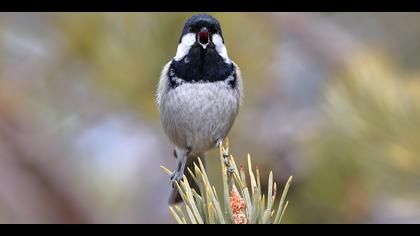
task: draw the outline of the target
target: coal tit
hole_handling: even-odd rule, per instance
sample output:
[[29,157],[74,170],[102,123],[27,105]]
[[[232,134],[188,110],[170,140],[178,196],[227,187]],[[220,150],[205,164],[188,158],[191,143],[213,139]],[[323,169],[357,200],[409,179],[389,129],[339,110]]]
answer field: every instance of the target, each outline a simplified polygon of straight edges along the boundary
[[[157,91],[157,101],[162,126],[166,134],[175,146],[174,154],[177,159],[177,166],[171,177],[171,181],[179,181],[186,174],[190,184],[195,186],[186,168],[194,169],[193,162],[199,156],[204,162],[204,156],[207,151],[219,145],[229,132],[239,111],[243,92],[241,74],[239,68],[228,56],[220,24],[216,18],[206,14],[196,14],[186,21],[180,38],[175,57],[165,65],[161,73]],[[169,201],[170,204],[178,203],[182,200],[174,184]]]

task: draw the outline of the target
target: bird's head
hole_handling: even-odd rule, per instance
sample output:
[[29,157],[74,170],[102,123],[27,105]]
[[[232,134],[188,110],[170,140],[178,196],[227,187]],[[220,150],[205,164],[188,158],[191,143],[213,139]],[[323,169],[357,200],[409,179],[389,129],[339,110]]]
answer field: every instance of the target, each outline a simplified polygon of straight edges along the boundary
[[182,43],[182,39],[185,37],[194,37],[196,43],[201,45],[205,49],[209,44],[213,44],[213,37],[220,37],[223,44],[223,38],[221,29],[220,24],[217,19],[209,15],[205,14],[198,14],[193,16],[189,19],[185,23],[183,31],[181,35],[179,43]]
[[219,21],[214,17],[207,14],[197,14],[188,19],[185,24],[179,40],[179,44],[178,46],[177,53],[174,59],[178,61],[182,59],[189,53],[191,48],[197,50],[200,48],[200,53],[206,53],[209,51],[216,51],[227,62],[231,62],[228,58],[226,49],[224,43],[221,27]]

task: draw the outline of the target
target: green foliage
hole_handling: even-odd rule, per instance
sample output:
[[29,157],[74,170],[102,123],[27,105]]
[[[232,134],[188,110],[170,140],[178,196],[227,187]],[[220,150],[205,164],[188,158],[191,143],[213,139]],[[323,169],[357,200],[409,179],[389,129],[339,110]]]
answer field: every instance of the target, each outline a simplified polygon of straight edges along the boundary
[[[200,159],[195,166],[195,175],[191,169],[187,169],[199,187],[201,195],[197,193],[195,189],[191,188],[186,176],[176,184],[184,202],[183,207],[177,205],[169,207],[171,214],[178,223],[183,224],[189,223],[196,224],[242,224],[246,223],[251,224],[280,224],[288,204],[286,197],[292,178],[291,176],[286,184],[277,207],[275,206],[277,191],[277,185],[273,180],[273,173],[270,171],[269,178],[267,196],[262,193],[259,170],[257,168],[255,175],[252,169],[251,157],[248,154],[248,173],[250,181],[250,191],[248,186],[244,168],[236,165],[233,155],[228,154],[229,148],[220,147],[220,156],[228,156],[228,164],[235,169],[230,173],[227,166],[222,158],[220,158],[221,173],[223,178],[223,199],[219,199],[215,188],[210,181],[205,169]],[[162,167],[167,174],[172,174],[167,168]]]
[[[420,171],[419,145],[420,135],[420,82],[415,74],[411,75],[401,70],[396,62],[388,59],[383,55],[376,52],[364,52],[351,58],[345,69],[336,74],[336,79],[331,83],[327,84],[325,91],[325,98],[322,109],[326,121],[320,128],[320,132],[305,144],[304,148],[308,163],[311,167],[311,173],[300,187],[306,192],[298,201],[302,203],[299,207],[297,217],[301,216],[305,217],[304,222],[365,222],[370,220],[372,206],[393,199],[417,202],[419,193],[418,186],[418,179]],[[317,209],[312,212],[325,212],[325,214],[318,214],[306,211],[306,209]]]
[[330,128],[339,140],[348,140],[346,145],[340,145],[342,149],[350,151],[366,161],[376,166],[381,165],[391,173],[396,171],[417,177],[420,169],[420,160],[417,155],[420,151],[418,143],[420,136],[420,84],[418,79],[396,69],[395,64],[375,54],[364,53],[354,58],[338,81],[327,88],[325,110],[330,122]]

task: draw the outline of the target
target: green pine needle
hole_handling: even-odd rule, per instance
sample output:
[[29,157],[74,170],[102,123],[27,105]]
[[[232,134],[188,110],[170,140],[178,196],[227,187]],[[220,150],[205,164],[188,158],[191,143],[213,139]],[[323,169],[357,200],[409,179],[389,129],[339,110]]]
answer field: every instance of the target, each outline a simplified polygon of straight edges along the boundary
[[[223,182],[223,203],[218,199],[216,189],[211,183],[204,168],[202,161],[198,158],[198,163],[195,164],[194,171],[187,169],[200,189],[201,196],[195,189],[192,188],[185,175],[176,185],[179,191],[184,203],[174,206],[169,207],[170,212],[176,222],[180,224],[190,223],[197,224],[281,224],[282,220],[288,205],[286,198],[292,179],[292,176],[288,180],[282,194],[277,208],[274,208],[277,194],[277,185],[273,180],[273,173],[270,172],[268,180],[268,190],[266,195],[262,193],[259,170],[256,167],[256,174],[254,174],[250,155],[247,156],[249,181],[251,185],[251,191],[249,191],[245,172],[243,167],[238,168],[236,164],[233,156],[228,154],[228,141],[225,145],[220,147],[220,157],[224,154],[228,156],[228,164],[234,168],[233,173],[228,172],[228,168],[224,162],[223,158],[220,158],[221,171]],[[173,172],[162,166],[160,167],[169,175]]]

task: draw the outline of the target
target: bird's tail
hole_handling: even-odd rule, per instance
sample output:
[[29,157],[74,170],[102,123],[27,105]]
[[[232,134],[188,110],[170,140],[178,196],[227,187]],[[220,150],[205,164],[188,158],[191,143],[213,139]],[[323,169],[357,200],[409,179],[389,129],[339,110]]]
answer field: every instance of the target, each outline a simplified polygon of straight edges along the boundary
[[[184,173],[186,175],[189,185],[193,188],[194,188],[197,193],[200,194],[200,190],[199,187],[195,182],[188,170],[188,168],[195,174],[194,162],[197,166],[199,165],[198,160],[199,156],[205,168],[206,164],[205,163],[205,156],[203,155],[198,155],[196,156],[192,156],[188,157],[186,167]],[[177,204],[183,201],[181,196],[176,186],[174,186],[171,191],[169,199],[169,203],[170,205]]]

